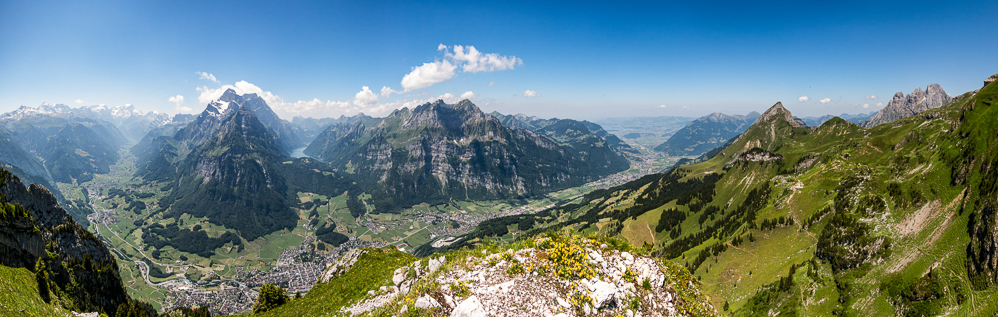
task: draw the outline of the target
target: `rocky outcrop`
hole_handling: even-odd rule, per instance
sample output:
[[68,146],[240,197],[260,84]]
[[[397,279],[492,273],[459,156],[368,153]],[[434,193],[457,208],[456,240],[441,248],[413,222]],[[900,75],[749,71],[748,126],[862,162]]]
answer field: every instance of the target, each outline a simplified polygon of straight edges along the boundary
[[868,121],[860,125],[866,128],[871,128],[879,125],[896,121],[906,117],[914,115],[927,110],[940,107],[952,101],[953,97],[949,96],[938,84],[933,83],[929,85],[925,91],[918,88],[909,95],[905,95],[901,92],[897,92],[889,103]]
[[47,269],[50,282],[65,291],[63,305],[76,310],[114,312],[118,305],[126,301],[127,297],[120,279],[116,259],[99,239],[73,220],[59,204],[54,196],[44,187],[33,184],[28,188],[15,176],[0,168],[0,206],[4,211],[0,221],[0,265],[12,267],[25,267],[34,271],[41,262]]
[[[448,261],[442,257],[419,261],[395,270],[390,286],[373,287],[365,298],[348,307],[344,307],[339,311],[353,315],[387,310],[404,314],[410,308],[434,310],[434,315],[461,316],[650,316],[709,315],[716,314],[685,269],[645,256],[614,249],[590,239],[576,238],[555,241],[547,237],[535,239],[534,247],[493,253],[486,250],[465,253]],[[680,302],[680,292],[685,300]]]
[[984,86],[986,86],[989,84],[998,80],[998,73],[991,75],[990,77],[985,80],[984,81]]
[[327,282],[334,277],[341,275],[350,270],[357,261],[360,256],[368,251],[361,249],[352,249],[339,257],[337,261],[328,265],[320,280],[323,283]]
[[759,148],[754,148],[741,154],[736,157],[736,161],[759,162],[766,162],[779,160],[783,158],[781,155],[773,153],[763,150]]

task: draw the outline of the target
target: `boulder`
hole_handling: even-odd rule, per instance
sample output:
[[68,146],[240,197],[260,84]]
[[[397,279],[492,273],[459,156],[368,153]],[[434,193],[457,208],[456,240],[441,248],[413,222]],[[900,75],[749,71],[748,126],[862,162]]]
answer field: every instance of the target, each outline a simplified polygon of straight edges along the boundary
[[453,311],[450,316],[453,317],[484,317],[488,316],[487,312],[480,302],[476,296],[473,295],[468,298],[460,303]]
[[429,309],[442,307],[438,301],[428,295],[425,294],[416,299],[414,306],[419,309]]
[[591,285],[593,302],[596,309],[599,309],[607,306],[615,301],[615,296],[617,289],[614,285],[603,281],[599,281]]
[[409,267],[401,267],[403,268],[396,269],[394,272],[393,278],[392,280],[395,285],[395,286],[399,286],[404,282],[409,269]]

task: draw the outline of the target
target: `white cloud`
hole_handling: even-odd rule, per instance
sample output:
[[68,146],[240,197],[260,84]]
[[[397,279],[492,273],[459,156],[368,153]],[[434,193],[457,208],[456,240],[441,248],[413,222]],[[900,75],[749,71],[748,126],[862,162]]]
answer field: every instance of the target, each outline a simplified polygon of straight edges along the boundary
[[363,86],[361,91],[355,94],[353,102],[354,105],[364,108],[369,107],[376,105],[379,99],[377,95],[376,95],[370,90],[368,86]]
[[663,104],[664,105],[659,105],[658,108],[667,108],[667,106]]
[[253,84],[245,81],[240,81],[232,85],[224,85],[218,88],[214,89],[203,86],[197,88],[196,90],[201,93],[198,98],[199,102],[203,104],[206,104],[221,97],[227,89],[232,89],[239,95],[252,93],[257,95],[262,98],[270,105],[281,104],[285,102],[278,96],[268,91],[265,91]]
[[531,90],[527,90],[523,92],[523,96],[526,97],[537,97],[541,95],[536,92]]
[[460,99],[473,99],[477,97],[472,91],[466,91],[466,92],[460,95]]
[[865,108],[869,108],[869,104],[863,104],[862,107]]
[[214,75],[206,72],[195,72],[195,74],[199,76],[199,79],[206,79],[216,83],[220,83],[219,82]]
[[82,99],[78,99],[73,102],[75,102],[79,104],[80,104],[84,101]]
[[690,107],[688,106],[683,106],[682,109],[690,109]]
[[404,76],[401,82],[404,91],[409,91],[415,89],[425,88],[437,83],[447,81],[456,76],[455,69],[458,67],[446,60],[429,63],[424,63],[422,66],[414,67],[412,71]]
[[[444,52],[444,59],[428,63],[424,63],[420,66],[413,67],[410,73],[404,75],[401,84],[404,92],[429,87],[437,83],[448,81],[457,76],[456,69],[460,67],[461,71],[473,73],[482,72],[488,72],[513,69],[518,65],[523,65],[522,60],[514,56],[506,56],[495,53],[482,53],[473,46],[456,45],[452,47],[453,51],[447,46],[441,43],[436,50]],[[382,96],[386,96],[386,91],[382,88]],[[490,87],[495,82],[490,82]]]
[[830,98],[825,98],[818,101],[822,104],[826,104],[832,101],[831,100]]
[[798,98],[799,102],[805,102],[809,100],[809,97],[807,96],[802,96]]
[[875,105],[878,107],[882,107],[884,104],[881,102],[879,102]]
[[517,65],[523,65],[522,60],[514,56],[502,56],[497,53],[481,53],[473,46],[467,46],[455,45],[453,48],[453,53],[447,52],[445,56],[455,61],[455,64],[461,65],[463,71],[472,73],[483,72],[487,72],[512,69]]
[[491,82],[487,85],[489,86],[493,86],[494,85],[494,81],[489,81]]
[[185,112],[188,113],[193,111],[194,110],[189,107],[183,106],[184,102],[184,96],[180,95],[176,95],[169,98],[168,101],[175,104],[175,109],[181,112]]
[[393,94],[398,94],[402,93],[401,91],[397,91],[393,89],[386,86],[383,86],[380,91],[380,95],[383,97],[389,97]]
[[877,100],[878,97],[874,95],[868,95],[864,98],[867,100]]

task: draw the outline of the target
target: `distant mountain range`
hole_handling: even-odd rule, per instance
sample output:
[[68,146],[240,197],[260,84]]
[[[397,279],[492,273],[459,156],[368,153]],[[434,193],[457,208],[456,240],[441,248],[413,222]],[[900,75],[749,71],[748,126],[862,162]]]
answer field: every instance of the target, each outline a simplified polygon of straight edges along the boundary
[[[524,114],[510,115],[504,115],[497,112],[493,112],[488,114],[499,119],[502,124],[511,128],[524,128],[546,136],[564,146],[570,147],[577,152],[594,151],[600,151],[605,148],[609,148],[621,154],[637,154],[636,150],[616,136],[606,131],[598,124],[584,120],[580,121],[569,119],[541,119],[535,116],[528,116]],[[608,160],[620,160],[618,156],[607,153],[602,155]],[[594,153],[587,153],[586,155],[594,156]],[[606,147],[600,145],[606,143]],[[597,159],[593,157],[587,159]]]
[[722,145],[729,140],[746,130],[761,115],[757,112],[752,112],[746,115],[730,115],[719,113],[714,113],[694,120],[671,136],[667,141],[657,146],[654,150],[673,156],[698,156]]
[[[629,168],[629,163],[614,152],[606,140],[592,133],[586,125],[571,121],[555,121],[539,129],[561,139],[563,143],[525,128],[510,128],[495,117],[484,113],[470,101],[465,100],[453,105],[440,101],[425,104],[411,110],[407,108],[397,110],[385,118],[359,120],[344,131],[345,125],[332,126],[320,135],[305,152],[326,162],[338,171],[347,172],[372,193],[375,206],[379,209],[391,211],[423,202],[440,202],[452,199],[494,199],[524,197],[578,185]],[[533,123],[515,120],[519,124]]]
[[855,124],[860,124],[867,121],[877,113],[877,111],[873,111],[865,114],[864,113],[852,114],[843,113],[837,116],[831,115],[827,115],[815,117],[800,117],[808,126],[816,127],[821,125],[825,122],[835,117],[838,117]]

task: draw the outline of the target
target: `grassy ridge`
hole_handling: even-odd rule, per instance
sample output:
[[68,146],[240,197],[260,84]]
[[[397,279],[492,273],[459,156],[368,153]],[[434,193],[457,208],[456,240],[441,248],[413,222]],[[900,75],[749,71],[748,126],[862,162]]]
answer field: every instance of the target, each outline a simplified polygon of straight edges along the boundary
[[69,311],[65,310],[54,301],[50,304],[43,301],[38,292],[38,285],[35,281],[34,274],[26,268],[13,268],[0,265],[0,315],[5,316],[64,316],[69,315]]
[[[752,127],[709,160],[587,196],[579,203],[556,208],[539,214],[535,231],[554,226],[569,226],[585,232],[623,237],[636,245],[645,245],[668,255],[702,279],[715,307],[727,307],[726,314],[750,316],[779,313],[783,315],[938,315],[995,315],[995,269],[977,259],[987,259],[994,244],[991,200],[997,192],[998,157],[994,102],[998,87],[994,85],[960,97],[956,102],[886,125],[865,129],[836,117],[815,128],[798,128],[785,121],[782,107],[775,106]],[[711,175],[722,175],[709,194],[688,198],[651,199],[663,189]],[[516,218],[491,220],[494,224],[516,222]],[[673,190],[693,191],[689,185]],[[666,220],[670,225],[656,226]]]

